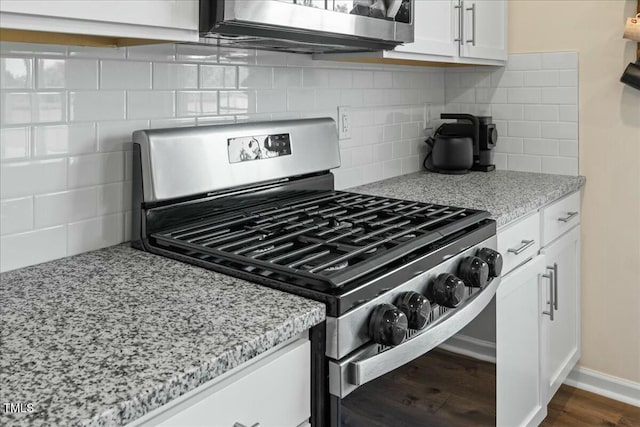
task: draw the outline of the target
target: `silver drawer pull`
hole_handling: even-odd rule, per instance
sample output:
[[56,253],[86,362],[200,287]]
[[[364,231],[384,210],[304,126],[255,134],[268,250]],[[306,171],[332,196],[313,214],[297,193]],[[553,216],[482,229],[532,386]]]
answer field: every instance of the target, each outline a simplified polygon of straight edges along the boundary
[[564,223],[568,222],[574,217],[580,213],[578,212],[568,212],[568,215],[565,217],[558,218],[558,221],[564,222]]
[[551,321],[554,321],[554,282],[555,284],[554,278],[553,269],[549,274],[545,274],[541,276],[544,278],[549,279],[549,299],[546,304],[549,304],[549,311],[543,311],[542,314],[549,316]]
[[518,255],[530,247],[535,243],[535,240],[523,240],[521,241],[522,245],[517,248],[512,248],[508,249],[508,252],[513,254]]

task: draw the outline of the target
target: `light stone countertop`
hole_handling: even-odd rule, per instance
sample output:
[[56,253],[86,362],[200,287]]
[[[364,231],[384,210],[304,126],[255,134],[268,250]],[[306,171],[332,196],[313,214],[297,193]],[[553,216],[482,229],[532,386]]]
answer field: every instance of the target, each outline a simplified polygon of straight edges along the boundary
[[125,246],[121,245],[0,274],[0,321],[2,325],[0,347],[0,398],[3,403],[33,403],[34,413],[0,414],[0,425],[28,426],[118,426],[131,421],[314,326],[325,319],[325,305],[320,303]]
[[510,171],[474,172],[463,175],[446,175],[423,171],[348,189],[349,191],[378,196],[476,209],[487,210],[497,222],[497,226],[501,227],[550,203],[580,189],[587,182],[584,176],[568,176]]

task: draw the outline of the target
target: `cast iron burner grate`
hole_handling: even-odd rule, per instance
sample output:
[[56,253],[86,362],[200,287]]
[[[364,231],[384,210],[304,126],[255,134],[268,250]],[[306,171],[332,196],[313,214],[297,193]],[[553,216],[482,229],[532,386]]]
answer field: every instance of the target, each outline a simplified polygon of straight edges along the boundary
[[292,278],[327,288],[337,288],[371,271],[394,261],[416,250],[488,218],[488,212],[336,191],[329,191],[295,198],[288,198],[234,211],[151,235],[159,245],[180,250],[198,258],[231,262],[247,271],[275,278]]

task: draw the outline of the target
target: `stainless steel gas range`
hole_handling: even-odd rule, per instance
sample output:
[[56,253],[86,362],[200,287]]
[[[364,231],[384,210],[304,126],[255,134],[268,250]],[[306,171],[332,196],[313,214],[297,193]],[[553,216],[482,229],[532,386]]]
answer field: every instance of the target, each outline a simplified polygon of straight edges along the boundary
[[313,426],[341,426],[341,410],[351,392],[424,354],[451,337],[476,317],[493,298],[500,280],[502,258],[496,250],[496,223],[483,211],[365,195],[335,190],[331,170],[340,166],[339,145],[334,121],[328,118],[139,131],[134,133],[134,206],[133,231],[135,247],[324,302],[327,308],[327,321],[312,330],[312,422]]

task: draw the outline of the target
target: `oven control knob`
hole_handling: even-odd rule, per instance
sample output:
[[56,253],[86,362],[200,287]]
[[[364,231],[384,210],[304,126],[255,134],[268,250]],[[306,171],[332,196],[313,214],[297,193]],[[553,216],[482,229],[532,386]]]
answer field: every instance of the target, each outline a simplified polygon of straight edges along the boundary
[[488,284],[489,274],[489,266],[486,262],[479,258],[474,256],[466,257],[461,261],[458,271],[459,276],[468,286],[484,288]]
[[461,304],[464,299],[466,289],[465,284],[461,279],[452,274],[444,273],[438,276],[429,288],[429,296],[432,301],[444,307],[455,308]]
[[488,264],[489,268],[489,273],[491,277],[498,277],[501,273],[503,264],[503,260],[502,255],[498,251],[488,248],[481,248],[476,255],[476,256],[484,261]]
[[401,295],[397,301],[397,307],[407,316],[408,322],[408,327],[411,329],[423,329],[427,324],[429,320],[431,312],[431,305],[426,297],[416,292],[407,292]]
[[370,335],[375,343],[391,346],[397,345],[403,342],[408,328],[408,321],[406,316],[401,310],[390,304],[382,304],[375,307],[371,316],[369,323],[369,327]]

